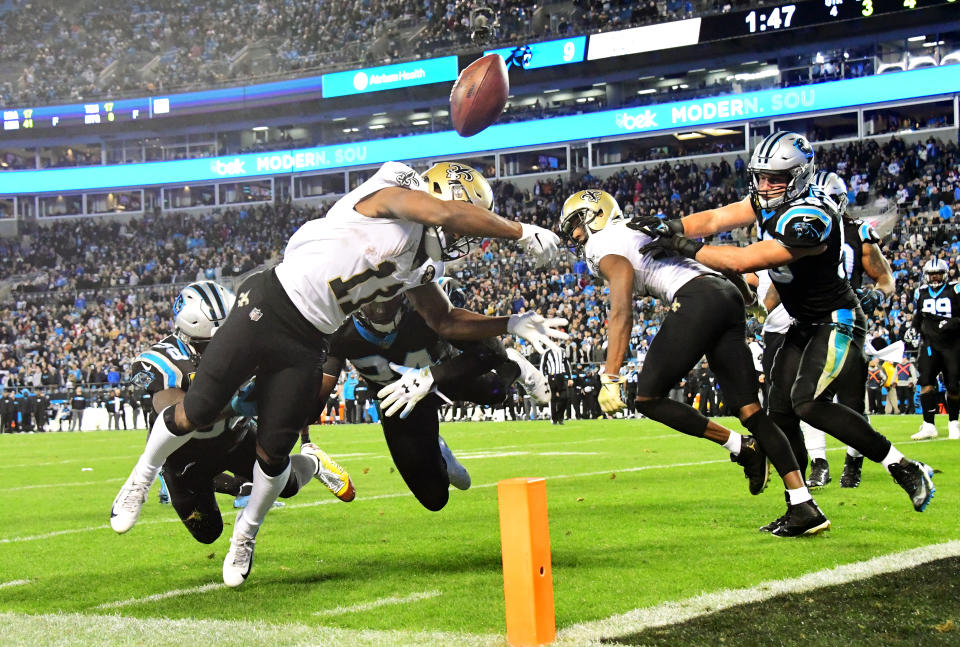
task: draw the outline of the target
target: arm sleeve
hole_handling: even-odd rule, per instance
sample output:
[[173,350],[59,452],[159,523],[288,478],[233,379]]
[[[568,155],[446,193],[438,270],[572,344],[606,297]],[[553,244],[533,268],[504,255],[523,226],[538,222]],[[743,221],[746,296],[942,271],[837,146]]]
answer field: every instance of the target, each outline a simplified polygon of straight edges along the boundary
[[774,229],[771,233],[774,238],[786,247],[804,248],[817,247],[826,241],[831,232],[834,225],[832,218],[822,210],[812,205],[805,205],[790,208],[777,219]]
[[138,358],[134,363],[134,374],[131,381],[136,387],[148,392],[152,395],[168,387],[167,382],[169,381],[166,375],[158,368],[150,363],[142,361]]

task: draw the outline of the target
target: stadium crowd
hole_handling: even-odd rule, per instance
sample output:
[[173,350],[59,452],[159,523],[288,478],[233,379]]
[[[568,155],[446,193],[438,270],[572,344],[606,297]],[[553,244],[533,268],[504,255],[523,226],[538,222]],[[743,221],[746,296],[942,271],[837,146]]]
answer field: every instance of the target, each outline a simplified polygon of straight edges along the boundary
[[[121,224],[82,219],[36,227],[28,238],[0,240],[0,255],[14,261],[3,265],[0,278],[17,283],[12,295],[0,308],[0,385],[17,390],[50,387],[65,393],[79,385],[100,384],[94,395],[128,382],[131,360],[137,353],[171,329],[171,303],[181,284],[206,277],[226,281],[275,259],[285,241],[304,221],[324,216],[327,205],[311,209],[264,205],[194,218],[167,213]],[[823,167],[836,168],[849,184],[851,204],[882,201],[898,204],[899,219],[884,247],[897,279],[897,296],[872,319],[869,338],[877,349],[901,339],[913,350],[918,340],[909,325],[913,310],[912,295],[921,280],[920,267],[933,256],[946,259],[950,268],[950,280],[957,280],[960,230],[950,205],[960,201],[960,159],[956,143],[931,139],[911,146],[895,137],[881,144],[874,140],[824,147],[817,153]],[[449,269],[467,292],[467,307],[488,314],[506,315],[532,309],[569,318],[571,338],[563,350],[578,379],[579,395],[592,386],[593,365],[603,361],[606,345],[604,288],[593,281],[583,260],[577,258],[544,270],[535,269],[514,244],[486,241],[470,260]],[[543,179],[526,191],[506,181],[495,184],[497,210],[504,216],[548,227],[555,226],[562,202],[573,190],[600,187],[615,196],[627,216],[649,213],[671,218],[735,201],[747,191],[744,162],[739,156],[732,165],[725,161],[701,165],[685,161],[617,172],[603,179],[587,174],[573,181]],[[650,297],[635,300],[635,324],[631,340],[632,371],[637,369],[664,314],[663,306]],[[677,398],[707,397],[697,384],[711,384],[708,370],[678,388]],[[735,242],[746,241],[749,232],[736,231],[727,236]],[[522,393],[511,397],[521,410]]]

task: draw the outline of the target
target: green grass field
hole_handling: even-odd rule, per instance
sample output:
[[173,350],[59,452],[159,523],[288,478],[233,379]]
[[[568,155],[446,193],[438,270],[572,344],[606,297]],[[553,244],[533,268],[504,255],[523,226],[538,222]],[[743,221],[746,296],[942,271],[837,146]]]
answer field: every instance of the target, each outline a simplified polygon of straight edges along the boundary
[[[635,612],[726,590],[753,590],[758,585],[960,539],[960,441],[909,441],[919,424],[918,417],[878,417],[873,421],[904,453],[936,467],[937,494],[925,513],[915,513],[907,497],[879,465],[865,464],[862,487],[852,491],[838,487],[844,450],[831,438],[827,450],[836,481],[814,495],[834,526],[825,536],[781,541],[756,530],[784,511],[781,483],[775,479],[762,495],[751,498],[741,471],[718,445],[686,437],[649,421],[575,421],[558,428],[548,422],[443,424],[441,432],[473,476],[471,491],[452,491],[449,505],[438,514],[427,511],[409,494],[388,456],[378,425],[314,428],[312,438],[349,469],[357,487],[357,500],[345,505],[315,482],[268,516],[259,537],[251,579],[236,591],[221,586],[221,569],[234,514],[229,496],[221,499],[227,529],[212,546],[197,544],[153,491],[136,528],[118,537],[108,526],[110,503],[143,446],[143,431],[0,435],[0,644],[211,645],[227,644],[506,644],[496,486],[500,479],[523,476],[547,478],[557,628],[563,644],[741,644],[734,633],[724,640],[722,625],[701,619],[649,633]],[[782,618],[787,625],[842,609],[831,632],[836,644],[895,644],[891,641],[859,643],[872,630],[866,618],[878,603],[870,581],[890,586],[897,574],[854,583],[870,609],[856,610],[857,595],[838,601],[807,590],[792,607],[785,598],[758,602],[760,611],[743,615],[735,629],[762,632],[765,618]],[[898,628],[922,638],[960,642],[956,559],[960,549],[955,541],[942,556],[951,567],[931,570],[936,593]],[[811,644],[783,632],[771,645]],[[232,633],[257,630],[258,639],[233,639]]]

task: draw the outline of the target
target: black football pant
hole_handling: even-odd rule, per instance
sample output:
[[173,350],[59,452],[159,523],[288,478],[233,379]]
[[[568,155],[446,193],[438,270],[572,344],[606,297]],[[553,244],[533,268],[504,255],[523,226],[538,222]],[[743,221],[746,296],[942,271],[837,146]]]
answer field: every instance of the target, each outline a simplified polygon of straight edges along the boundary
[[183,401],[186,416],[195,427],[202,428],[215,420],[241,385],[251,376],[256,375],[256,399],[259,415],[258,443],[267,460],[260,465],[267,474],[278,474],[287,466],[289,453],[296,443],[301,429],[311,422],[315,397],[322,384],[322,368],[326,355],[327,337],[306,320],[289,299],[272,269],[252,275],[239,287],[236,304],[222,327],[212,339],[202,357],[194,380]]
[[801,419],[852,447],[872,461],[879,462],[888,454],[891,443],[872,428],[863,414],[863,386],[859,387],[859,406],[855,409],[834,400],[839,385],[852,384],[848,379],[865,385],[865,364],[863,352],[865,318],[858,306],[855,310],[845,309],[835,311],[822,321],[801,323],[795,322],[787,332],[782,346],[776,354],[772,375],[769,410],[772,418],[789,439],[798,463],[805,468],[807,464],[807,454],[799,423]]

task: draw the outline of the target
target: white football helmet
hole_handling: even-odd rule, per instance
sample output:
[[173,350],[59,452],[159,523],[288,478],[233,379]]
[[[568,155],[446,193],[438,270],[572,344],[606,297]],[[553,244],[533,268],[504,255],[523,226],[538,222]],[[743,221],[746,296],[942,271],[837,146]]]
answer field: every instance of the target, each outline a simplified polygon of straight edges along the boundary
[[[767,209],[772,209],[805,193],[812,180],[814,172],[814,151],[808,140],[800,134],[783,131],[778,131],[764,138],[756,147],[749,162],[748,169],[751,179],[751,191],[760,207]],[[778,195],[770,195],[766,192],[759,192],[760,175],[772,176],[786,184],[786,190]]]
[[[424,173],[423,179],[432,195],[444,200],[461,200],[490,211],[493,206],[493,192],[489,183],[481,173],[468,165],[450,162],[442,162],[434,165]],[[478,237],[446,235],[440,227],[428,227],[425,233],[428,253],[433,260],[451,261],[464,257],[481,241]]]
[[175,335],[187,344],[207,343],[225,321],[236,301],[233,293],[214,281],[199,281],[185,286],[174,301],[175,327]]
[[947,262],[942,259],[931,259],[924,264],[923,269],[924,279],[928,285],[935,288],[940,286],[945,283],[949,268]]
[[815,173],[813,183],[819,186],[837,205],[841,216],[846,216],[849,199],[847,195],[847,186],[843,179],[835,173],[822,170]]

